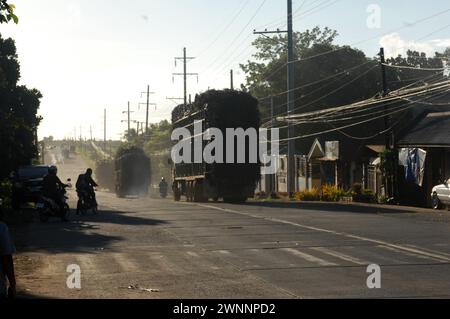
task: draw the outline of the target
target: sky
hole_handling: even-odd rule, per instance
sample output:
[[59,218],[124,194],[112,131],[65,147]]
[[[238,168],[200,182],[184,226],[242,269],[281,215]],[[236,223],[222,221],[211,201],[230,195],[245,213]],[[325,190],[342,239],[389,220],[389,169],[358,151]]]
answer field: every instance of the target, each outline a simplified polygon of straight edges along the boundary
[[[40,138],[51,135],[57,138],[72,138],[75,134],[89,138],[91,126],[94,138],[103,139],[103,112],[107,109],[107,139],[118,140],[127,128],[125,112],[129,101],[132,109],[131,120],[145,121],[145,106],[146,96],[141,94],[149,84],[152,92],[151,102],[158,105],[150,108],[150,122],[155,123],[170,118],[171,111],[178,104],[167,97],[183,97],[183,78],[171,74],[182,72],[182,63],[175,64],[174,58],[182,56],[184,47],[193,59],[188,62],[188,72],[200,74],[188,79],[188,93],[193,95],[211,88],[221,89],[230,86],[229,71],[234,70],[236,87],[245,81],[245,77],[238,65],[247,61],[254,52],[251,43],[255,38],[253,30],[286,28],[286,1],[282,0],[113,0],[13,0],[20,24],[0,25],[1,36],[15,38],[21,67],[21,84],[41,90],[43,97],[39,113],[44,119],[39,130]],[[420,50],[430,54],[450,46],[450,3],[446,0],[421,1],[416,0],[293,0],[294,31],[302,31],[318,26],[327,26],[338,31],[337,44],[346,44],[362,50],[372,58],[383,45],[388,56],[402,54],[408,49]],[[432,16],[448,9],[440,15]]]

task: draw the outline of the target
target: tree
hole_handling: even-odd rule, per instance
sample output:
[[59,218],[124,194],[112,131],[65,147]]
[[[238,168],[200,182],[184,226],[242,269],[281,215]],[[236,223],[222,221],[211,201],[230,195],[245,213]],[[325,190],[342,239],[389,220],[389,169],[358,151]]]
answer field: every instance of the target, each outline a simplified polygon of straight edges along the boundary
[[[346,46],[341,46],[334,44],[339,33],[328,28],[317,28],[294,34],[294,45],[296,61],[294,65],[295,71],[294,114],[315,111],[348,104],[377,96],[382,92],[381,71],[378,58],[369,58],[362,51]],[[287,74],[286,69],[287,53],[287,35],[277,35],[272,37],[262,36],[255,40],[253,44],[257,50],[253,56],[253,60],[241,65],[242,70],[246,73],[246,83],[242,88],[260,99],[260,107],[264,123],[270,121],[270,99],[265,97],[274,96],[274,117],[287,115],[287,96],[286,92]],[[350,156],[356,155],[354,150],[363,148],[364,144],[377,143],[384,144],[384,136],[376,134],[385,129],[383,118],[365,124],[363,130],[358,126],[318,136],[324,140],[336,140],[341,142],[341,153]],[[438,81],[440,72],[392,68],[387,67],[387,77],[389,90],[393,91],[404,86],[430,80]],[[387,60],[387,64],[429,68],[443,68],[442,58],[438,55],[429,59],[424,53],[409,51],[406,56]],[[361,118],[337,123],[306,123],[295,126],[295,137],[328,130],[361,121]],[[308,138],[296,140],[296,151],[300,154],[307,154],[316,136]],[[397,123],[396,118],[405,116],[406,112],[391,117],[391,123]],[[281,131],[281,138],[286,137],[287,133],[285,129]],[[375,136],[371,139],[353,139],[348,136],[360,138]],[[402,129],[400,124],[397,128]]]
[[[376,60],[367,58],[362,51],[345,46],[334,45],[338,33],[328,28],[321,29],[318,27],[301,33],[294,33],[295,58],[302,61],[294,63],[295,73],[295,114],[319,110],[350,103],[372,97],[381,90],[381,79]],[[243,89],[250,91],[256,98],[263,98],[274,94],[274,116],[286,115],[287,109],[286,85],[287,81],[286,66],[287,57],[286,52],[287,37],[283,34],[271,37],[260,37],[253,43],[258,52],[253,56],[256,61],[249,61],[241,67],[247,75],[247,82]],[[315,123],[295,126],[295,136],[303,135],[330,129],[332,125]],[[316,137],[296,140],[296,149],[299,154],[307,154],[315,138]],[[262,112],[263,123],[270,119],[270,99],[261,99],[260,108]],[[338,140],[343,136],[339,133],[326,135],[329,140]],[[381,122],[377,121],[368,132],[379,130]],[[281,130],[281,136],[286,138],[287,130]]]
[[14,14],[15,6],[12,4],[8,4],[8,0],[0,0],[0,24],[5,23],[12,21],[17,24],[19,20],[17,16]]
[[37,157],[37,147],[35,144],[35,135],[41,119],[37,114],[42,96],[38,90],[33,89],[29,89],[24,86],[19,86],[18,82],[20,78],[20,67],[17,56],[15,44],[12,39],[3,39],[0,34],[0,148],[2,152],[0,159],[0,179],[7,176],[9,172],[21,165],[30,164],[33,158]]

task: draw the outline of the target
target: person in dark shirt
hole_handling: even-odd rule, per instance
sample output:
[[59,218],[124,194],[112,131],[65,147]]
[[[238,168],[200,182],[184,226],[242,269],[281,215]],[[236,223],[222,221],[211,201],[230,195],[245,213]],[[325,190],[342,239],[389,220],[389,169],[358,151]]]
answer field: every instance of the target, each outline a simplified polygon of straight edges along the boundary
[[53,200],[57,204],[60,209],[60,214],[64,221],[65,219],[64,213],[64,209],[62,200],[60,190],[69,186],[61,182],[57,175],[57,166],[53,166],[49,168],[49,173],[44,177],[43,182],[43,196]]
[[98,187],[98,184],[94,181],[92,177],[93,171],[91,168],[88,168],[85,174],[83,174],[79,175],[76,185],[77,193],[79,198],[78,205],[77,207],[81,207],[82,197],[86,195],[90,197],[92,200],[95,206],[97,206],[98,205],[96,200],[95,189],[93,188]]

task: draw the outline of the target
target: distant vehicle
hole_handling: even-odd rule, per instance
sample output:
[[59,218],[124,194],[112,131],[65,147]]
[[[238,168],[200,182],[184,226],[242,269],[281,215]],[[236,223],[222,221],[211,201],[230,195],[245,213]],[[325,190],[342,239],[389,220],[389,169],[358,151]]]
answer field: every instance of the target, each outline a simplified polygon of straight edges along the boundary
[[161,183],[159,185],[159,190],[161,198],[165,199],[168,195],[168,186],[166,182],[165,181],[161,181]]
[[[208,201],[210,199],[216,201],[222,198],[225,202],[234,203],[241,203],[253,196],[257,183],[260,178],[261,170],[260,163],[245,163],[241,164],[225,163],[216,163],[210,164],[204,163],[187,163],[175,164],[173,170],[173,186],[174,200],[179,201],[182,196],[186,196],[187,201],[196,202]],[[172,114],[173,129],[186,128],[190,130],[191,135],[193,135],[193,122],[203,120],[204,131],[210,128],[216,128],[224,132],[229,128],[241,128],[245,130],[252,128],[259,130],[260,124],[260,114],[257,100],[248,93],[231,90],[210,90],[198,96],[193,104],[186,105],[182,104],[175,108]],[[248,142],[245,151],[249,152]]]
[[445,206],[450,207],[450,179],[439,185],[438,185],[433,188],[431,196],[432,196],[432,205],[433,209],[440,209],[444,207]]
[[151,179],[151,166],[150,159],[141,148],[132,146],[130,147],[126,146],[119,149],[116,155],[115,162],[115,186],[116,194],[119,198],[129,196],[144,196],[148,195],[149,187]]
[[30,202],[35,203],[38,201],[42,194],[43,182],[44,177],[48,174],[49,166],[38,165],[40,166],[28,166],[22,167],[17,170],[16,175],[13,181],[13,208],[18,209],[22,204]]

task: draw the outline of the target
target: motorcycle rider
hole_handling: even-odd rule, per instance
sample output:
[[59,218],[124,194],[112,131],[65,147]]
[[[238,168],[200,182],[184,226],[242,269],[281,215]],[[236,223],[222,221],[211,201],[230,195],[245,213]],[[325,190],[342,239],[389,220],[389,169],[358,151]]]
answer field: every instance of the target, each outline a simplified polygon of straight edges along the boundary
[[83,174],[79,175],[76,185],[76,187],[77,193],[79,198],[77,206],[77,213],[79,213],[79,207],[81,207],[83,199],[83,196],[87,196],[91,198],[95,206],[97,207],[98,205],[96,200],[95,187],[98,187],[98,184],[94,181],[92,177],[93,171],[91,168],[88,168],[85,174]]
[[163,195],[163,194],[167,195],[168,185],[164,177],[162,177],[160,182],[159,185],[160,194]]
[[61,217],[63,221],[67,221],[64,212],[64,204],[62,200],[60,190],[70,186],[69,185],[62,183],[60,179],[58,178],[57,173],[58,171],[56,166],[51,166],[48,171],[48,174],[44,177],[43,182],[43,196],[52,200],[56,203],[59,208],[59,212],[58,213]]

